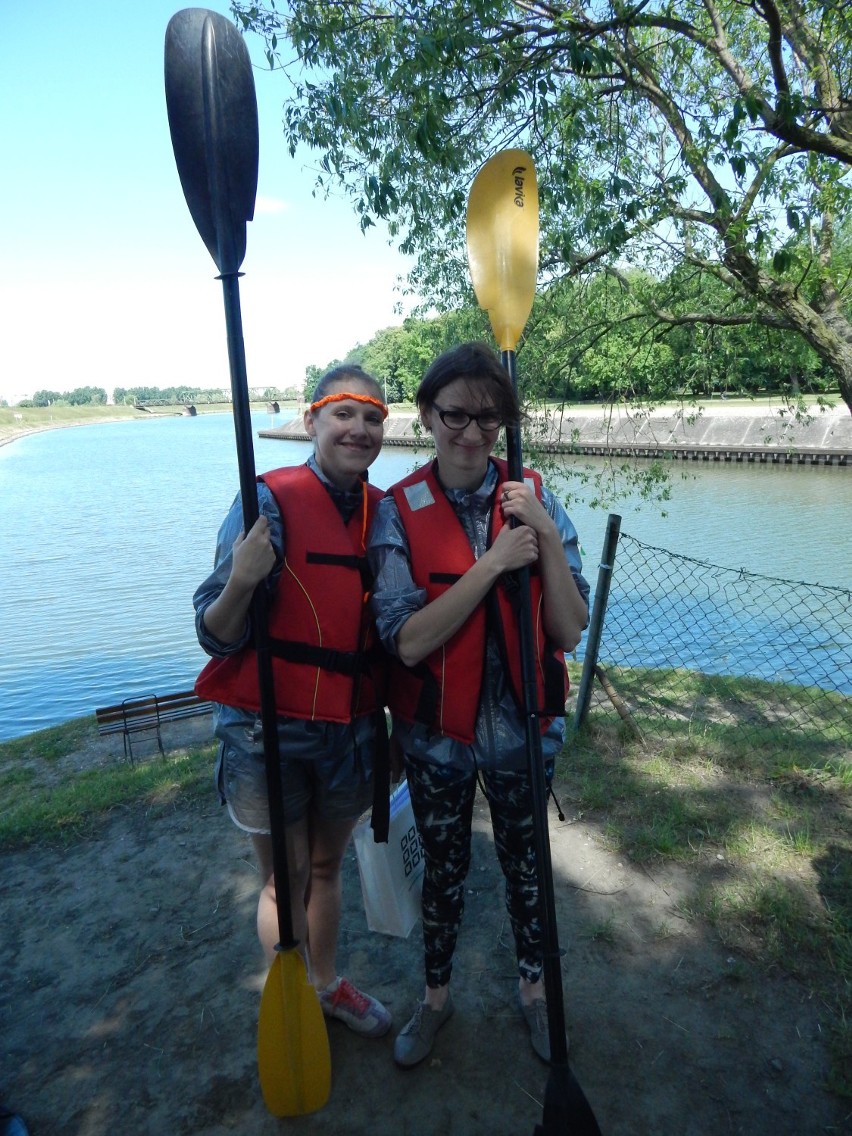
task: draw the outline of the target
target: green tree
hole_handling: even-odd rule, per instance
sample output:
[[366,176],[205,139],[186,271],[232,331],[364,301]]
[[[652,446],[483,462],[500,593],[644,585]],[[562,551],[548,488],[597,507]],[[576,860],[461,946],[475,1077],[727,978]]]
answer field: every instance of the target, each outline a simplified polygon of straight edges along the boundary
[[383,383],[389,403],[412,402],[424,373],[435,357],[449,347],[463,340],[484,338],[487,333],[487,319],[479,309],[469,307],[428,319],[410,317],[400,326],[386,329],[378,333],[362,349],[364,367]]
[[34,393],[31,402],[32,407],[46,407],[63,400],[65,396],[55,391],[43,390],[39,390]]
[[624,282],[605,272],[594,273],[583,279],[567,277],[555,282],[536,300],[523,349],[523,370],[530,396],[550,400],[647,400],[680,395],[670,345],[654,328],[652,320],[636,301],[646,290],[656,288],[656,282],[639,270],[630,270]]
[[310,364],[305,368],[304,399],[310,398],[325,370],[314,364]]
[[852,331],[848,261],[835,257],[836,229],[852,199],[852,23],[844,0],[648,0],[635,3],[513,2],[503,0],[421,0],[408,6],[391,0],[281,0],[269,7],[239,0],[232,6],[243,26],[266,37],[270,66],[280,66],[292,84],[285,106],[285,136],[293,152],[302,143],[320,151],[320,184],[343,183],[364,227],[383,217],[403,249],[417,257],[410,284],[420,294],[445,306],[469,300],[462,231],[466,195],[477,165],[499,148],[521,144],[534,156],[541,189],[542,283],[581,276],[595,266],[617,275],[632,289],[625,268],[644,268],[658,280],[676,282],[675,267],[687,267],[718,282],[712,306],[686,307],[684,293],[640,291],[628,318],[648,317],[656,328],[761,326],[803,338],[833,375],[852,409]]
[[[320,379],[330,370],[340,365],[344,361],[339,359],[335,359],[322,366],[310,364],[305,368],[304,399],[309,402]],[[357,360],[347,355],[347,361],[356,362]]]
[[105,389],[97,387],[89,386],[77,388],[69,393],[65,396],[70,405],[78,406],[83,405],[105,405],[107,401],[107,394]]

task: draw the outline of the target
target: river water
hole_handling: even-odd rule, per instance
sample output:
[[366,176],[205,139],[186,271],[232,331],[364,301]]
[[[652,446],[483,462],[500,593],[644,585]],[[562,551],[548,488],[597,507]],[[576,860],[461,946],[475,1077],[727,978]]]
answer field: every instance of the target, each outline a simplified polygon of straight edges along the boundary
[[[205,659],[195,641],[191,596],[211,566],[217,528],[237,489],[238,475],[231,415],[205,415],[98,424],[31,435],[0,448],[0,530],[4,539],[0,562],[0,741],[95,711],[131,696],[190,688]],[[852,584],[852,471],[839,467],[701,465],[672,464],[672,499],[663,507],[634,500],[619,503],[623,532],[644,542],[714,564],[785,579],[849,588]],[[594,585],[608,514],[585,503],[593,494],[572,470],[589,464],[588,459],[567,459],[562,462],[563,489],[577,497],[568,507],[580,535],[588,577]],[[254,438],[257,470],[302,462],[310,451],[307,443]],[[412,450],[387,447],[371,469],[373,483],[386,487],[424,459]],[[281,424],[265,412],[253,415],[254,430]]]

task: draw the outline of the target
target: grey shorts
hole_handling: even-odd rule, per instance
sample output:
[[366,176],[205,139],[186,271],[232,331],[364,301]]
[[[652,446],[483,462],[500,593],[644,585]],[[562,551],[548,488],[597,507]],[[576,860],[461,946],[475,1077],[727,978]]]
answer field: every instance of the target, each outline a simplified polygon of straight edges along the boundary
[[[295,823],[310,811],[327,820],[357,820],[372,802],[372,773],[376,731],[370,717],[362,717],[347,725],[279,718],[279,744],[285,824]],[[270,830],[265,760],[258,722],[254,731],[241,730],[236,738],[231,730],[220,742],[215,777],[220,796],[236,825],[251,834],[268,834]]]

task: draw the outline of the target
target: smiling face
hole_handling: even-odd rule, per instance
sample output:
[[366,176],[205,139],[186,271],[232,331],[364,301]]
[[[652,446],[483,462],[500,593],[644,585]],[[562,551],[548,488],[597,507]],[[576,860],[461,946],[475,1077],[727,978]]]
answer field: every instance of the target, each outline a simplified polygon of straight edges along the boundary
[[[441,387],[432,404],[421,408],[421,421],[434,438],[441,482],[448,488],[471,489],[478,487],[485,475],[489,457],[498,439],[500,414],[487,380],[464,379],[460,377]],[[442,421],[441,414],[451,422],[453,413],[479,416],[480,423],[473,417],[463,429],[453,429]],[[498,424],[484,430],[482,423],[490,425],[488,418],[497,420]]]
[[[341,489],[352,489],[380,452],[383,439],[383,413],[374,403],[348,399],[330,402],[316,410],[306,410],[304,417],[305,430],[314,441],[316,461],[325,476]],[[376,390],[373,384],[352,375],[335,381],[323,392],[323,396],[348,393],[376,398]]]

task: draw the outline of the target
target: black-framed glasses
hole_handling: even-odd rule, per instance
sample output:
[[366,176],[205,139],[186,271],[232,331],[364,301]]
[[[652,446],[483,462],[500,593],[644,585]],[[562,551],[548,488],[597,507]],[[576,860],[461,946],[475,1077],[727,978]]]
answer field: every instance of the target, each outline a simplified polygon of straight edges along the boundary
[[502,416],[495,410],[487,410],[477,414],[471,414],[463,411],[442,409],[436,404],[432,404],[443,424],[450,430],[463,430],[469,425],[471,421],[475,421],[479,429],[485,432],[496,430],[503,424]]

